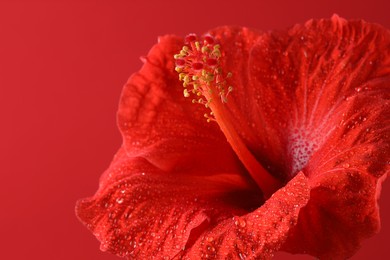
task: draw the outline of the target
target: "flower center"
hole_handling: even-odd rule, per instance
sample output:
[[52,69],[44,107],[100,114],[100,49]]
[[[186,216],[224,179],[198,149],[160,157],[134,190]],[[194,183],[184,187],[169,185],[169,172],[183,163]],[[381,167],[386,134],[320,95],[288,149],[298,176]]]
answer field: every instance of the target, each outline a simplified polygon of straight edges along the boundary
[[249,173],[251,178],[262,191],[265,198],[269,198],[277,189],[281,187],[281,183],[266,171],[249,150],[235,128],[230,116],[226,112],[226,103],[228,103],[228,96],[233,91],[233,87],[228,85],[227,81],[233,75],[230,73],[224,74],[222,69],[220,60],[222,56],[221,47],[211,35],[205,35],[201,39],[193,33],[185,37],[186,44],[179,53],[174,56],[176,62],[176,66],[175,70],[179,73],[179,80],[183,82],[183,94],[185,98],[192,97],[192,103],[201,104],[210,109],[209,113],[204,114],[207,122],[216,121],[238,157]]

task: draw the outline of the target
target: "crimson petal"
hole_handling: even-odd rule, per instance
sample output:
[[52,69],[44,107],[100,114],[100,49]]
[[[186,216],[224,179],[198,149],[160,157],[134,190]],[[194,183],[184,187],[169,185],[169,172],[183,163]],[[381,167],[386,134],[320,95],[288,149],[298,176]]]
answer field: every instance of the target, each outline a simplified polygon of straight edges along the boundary
[[223,174],[210,177],[200,176],[189,176],[168,174],[157,168],[142,158],[129,158],[122,148],[115,158],[106,175],[111,176],[120,176],[120,178],[101,187],[94,197],[79,201],[76,208],[78,217],[96,236],[101,242],[101,249],[122,256],[139,259],[146,259],[152,255],[161,259],[165,257],[171,259],[191,244],[191,240],[197,239],[196,228],[202,230],[215,223],[235,215],[241,215],[247,212],[240,201],[243,196],[247,201],[247,208],[257,206],[257,194],[240,188],[240,183],[245,186],[240,176],[234,177],[230,174]]
[[308,202],[310,191],[308,181],[302,172],[295,176],[286,186],[280,189],[269,198],[264,205],[250,213],[240,217],[236,217],[223,221],[203,235],[185,256],[185,258],[192,259],[270,259],[286,240],[291,227],[295,226],[301,209]]
[[309,204],[301,211],[298,226],[293,229],[284,250],[296,253],[309,253],[317,257],[332,258],[343,258],[351,256],[360,246],[362,240],[374,234],[380,228],[377,201],[381,183],[389,169],[389,125],[390,39],[389,31],[379,26],[359,21],[348,22],[334,15],[331,20],[312,20],[303,25],[297,25],[287,31],[261,34],[249,29],[224,27],[212,31],[227,51],[223,68],[234,72],[232,82],[235,88],[226,107],[235,124],[235,128],[252,152],[273,175],[289,181],[300,169],[309,177],[312,190]]
[[390,94],[389,90],[390,80],[390,33],[382,27],[361,22],[349,22],[334,16],[331,22],[313,22],[306,24],[306,28],[295,28],[302,33],[306,30],[323,30],[323,35],[328,41],[326,50],[317,49],[317,53],[324,53],[324,58],[317,63],[313,61],[310,66],[323,68],[328,74],[325,79],[321,74],[314,75],[318,81],[323,80],[327,83],[320,91],[321,98],[318,102],[314,117],[319,121],[315,124],[325,137],[321,142],[323,144],[313,154],[306,166],[305,171],[309,176],[312,189],[310,202],[300,214],[300,222],[293,230],[285,249],[292,252],[306,252],[324,259],[344,259],[353,255],[360,247],[363,239],[370,237],[379,231],[380,227],[379,211],[377,203],[379,196],[382,182],[386,177],[389,170],[390,154],[389,136],[390,132]]

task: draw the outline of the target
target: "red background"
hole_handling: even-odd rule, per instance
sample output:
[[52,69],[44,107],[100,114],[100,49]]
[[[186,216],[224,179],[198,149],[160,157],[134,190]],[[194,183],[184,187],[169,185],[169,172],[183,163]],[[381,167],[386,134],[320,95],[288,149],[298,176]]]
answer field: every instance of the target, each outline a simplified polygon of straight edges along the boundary
[[[390,29],[389,0],[345,1],[282,1],[278,0],[248,1],[221,1],[217,4],[206,3],[212,1],[149,1],[145,0],[83,1],[41,1],[0,0],[0,160],[1,164],[0,199],[0,259],[76,259],[118,259],[110,254],[100,252],[99,244],[92,234],[78,222],[73,211],[76,199],[92,195],[96,191],[100,174],[104,171],[121,143],[121,139],[115,123],[115,115],[122,87],[131,73],[140,68],[139,56],[145,55],[159,35],[170,33],[184,35],[190,32],[200,33],[219,25],[243,25],[265,30],[285,28],[296,23],[301,23],[311,18],[330,17],[334,12],[346,18],[362,18],[371,22],[377,22]],[[354,259],[384,259],[388,250],[387,245],[390,238],[390,208],[384,203],[390,201],[390,182],[386,181],[380,202],[383,227],[381,233],[366,242]],[[291,257],[285,254],[279,254],[279,259]]]

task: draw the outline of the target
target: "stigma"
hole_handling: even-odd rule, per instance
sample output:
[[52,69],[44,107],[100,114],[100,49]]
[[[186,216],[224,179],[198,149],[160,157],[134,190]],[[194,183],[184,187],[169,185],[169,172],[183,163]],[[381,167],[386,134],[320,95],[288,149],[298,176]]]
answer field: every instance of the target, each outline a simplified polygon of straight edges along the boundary
[[[228,103],[228,95],[232,92],[233,88],[232,86],[228,86],[227,81],[232,75],[231,73],[224,74],[221,66],[221,58],[222,56],[221,47],[213,36],[207,34],[202,37],[201,38],[194,34],[190,34],[185,37],[185,44],[179,53],[174,55],[176,65],[175,69],[179,74],[179,79],[183,85],[183,96],[186,98],[191,98],[192,103],[204,105],[206,108],[210,108],[211,102],[217,102]],[[204,115],[208,122],[215,120],[213,112],[211,112]]]

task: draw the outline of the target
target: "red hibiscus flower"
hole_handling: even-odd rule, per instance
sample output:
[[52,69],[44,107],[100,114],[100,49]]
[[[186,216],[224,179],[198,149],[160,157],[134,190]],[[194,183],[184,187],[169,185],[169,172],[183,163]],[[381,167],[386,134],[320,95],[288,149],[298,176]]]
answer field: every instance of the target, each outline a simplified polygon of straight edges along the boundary
[[306,253],[323,259],[344,259],[353,255],[360,246],[362,240],[378,232],[380,224],[377,202],[381,185],[389,169],[390,33],[382,27],[360,21],[347,21],[335,16],[330,20],[314,20],[281,32],[262,33],[251,29],[234,27],[220,27],[199,38],[191,34],[185,39],[173,36],[162,37],[149,53],[141,70],[130,78],[123,91],[118,113],[118,122],[123,138],[123,144],[109,168],[101,177],[99,189],[93,197],[79,201],[76,208],[77,215],[101,242],[101,249],[132,259],[268,259],[278,250],[294,253]]

